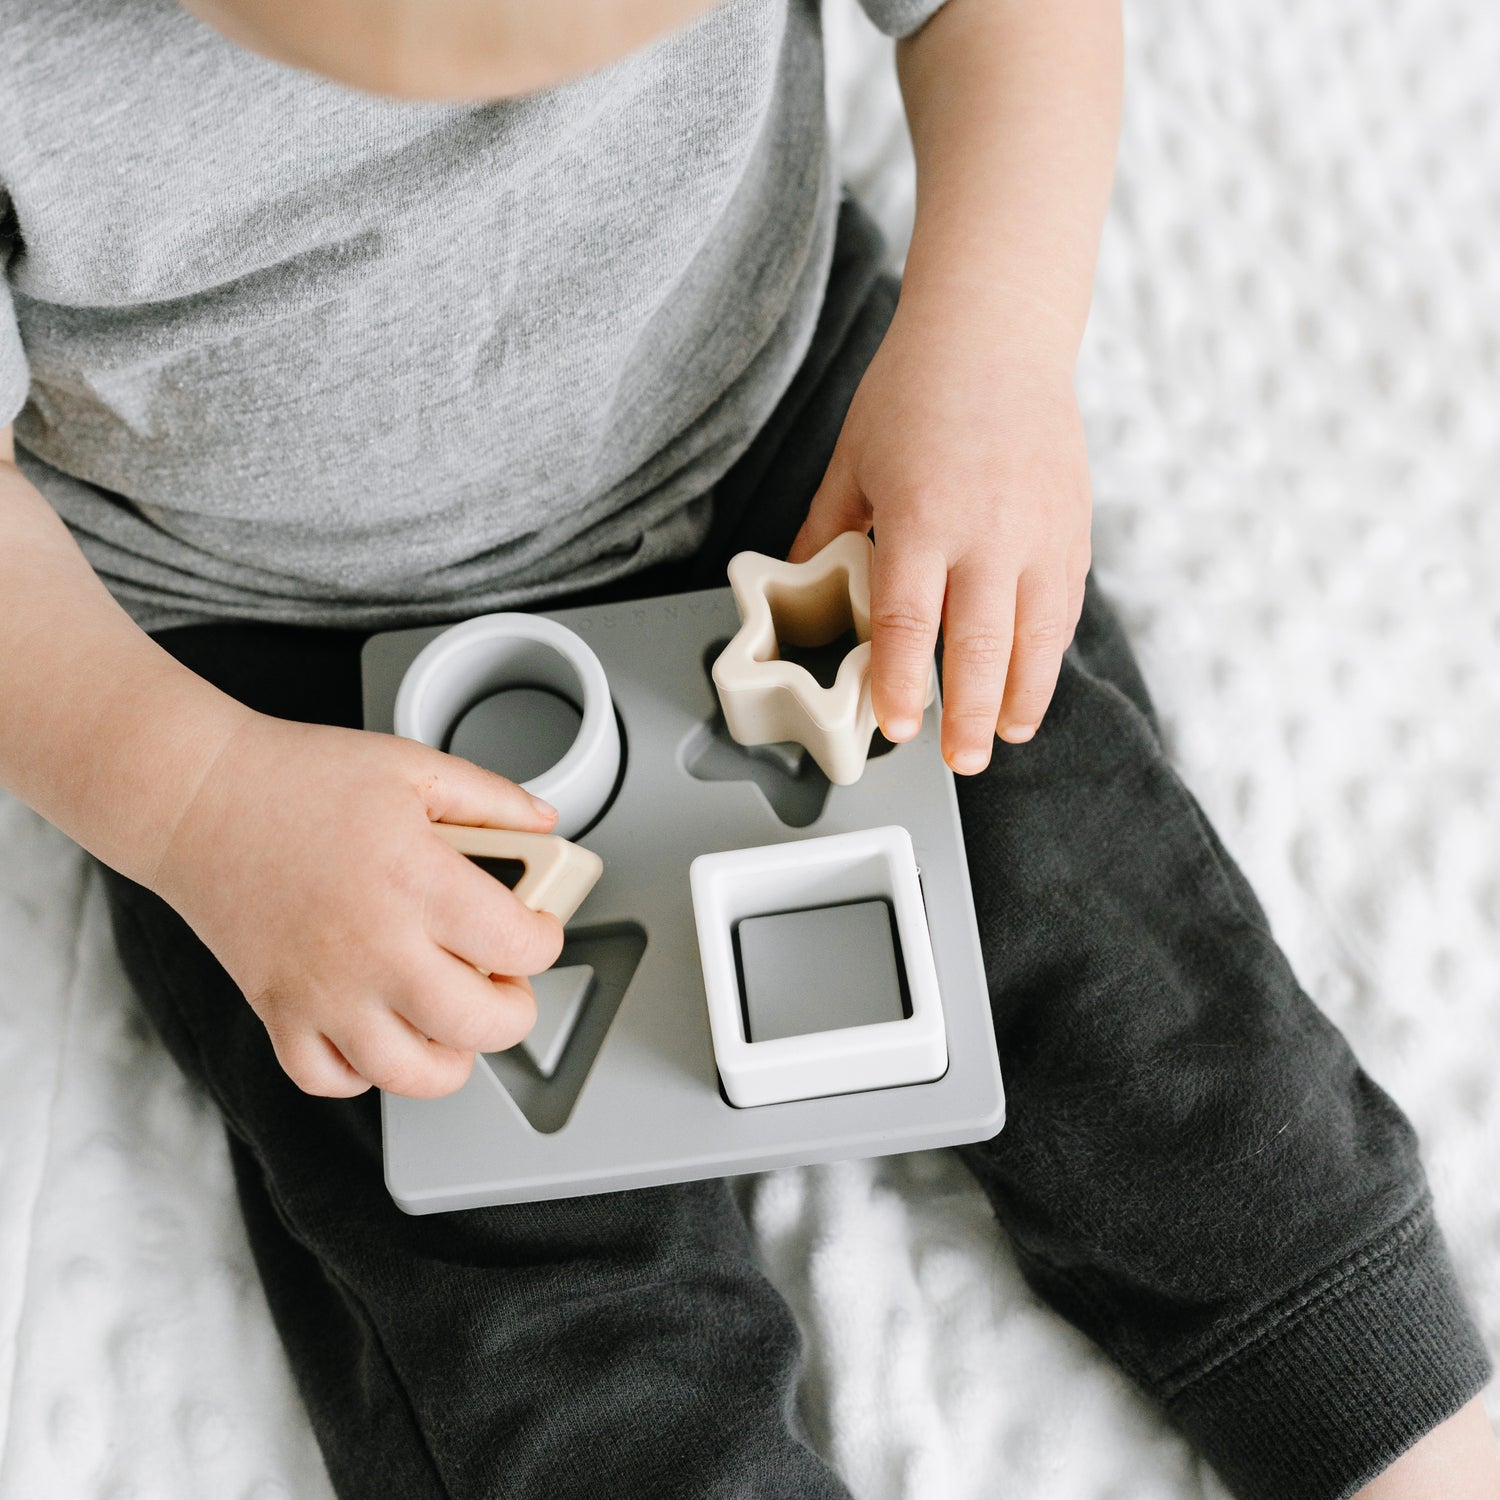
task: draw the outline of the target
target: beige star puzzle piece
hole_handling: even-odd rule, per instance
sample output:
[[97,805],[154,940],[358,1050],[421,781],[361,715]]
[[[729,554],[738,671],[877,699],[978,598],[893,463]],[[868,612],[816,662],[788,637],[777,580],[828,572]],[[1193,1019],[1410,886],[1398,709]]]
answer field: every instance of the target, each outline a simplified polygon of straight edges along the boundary
[[[793,741],[804,746],[833,784],[850,785],[862,776],[877,723],[871,700],[870,667],[872,542],[867,534],[851,531],[838,535],[809,560],[797,565],[754,552],[739,553],[729,562],[728,577],[742,625],[715,662],[712,674],[730,735],[741,745],[754,746]],[[831,686],[823,688],[804,666],[782,659],[781,646],[814,647],[828,644],[852,629],[858,642],[846,655]],[[936,691],[935,673],[929,676],[925,703],[931,703]]]

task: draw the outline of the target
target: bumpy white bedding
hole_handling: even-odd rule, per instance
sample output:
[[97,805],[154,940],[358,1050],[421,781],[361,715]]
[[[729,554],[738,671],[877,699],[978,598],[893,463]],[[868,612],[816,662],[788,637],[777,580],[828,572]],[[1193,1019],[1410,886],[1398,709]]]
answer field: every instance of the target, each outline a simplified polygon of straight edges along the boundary
[[[1453,1251],[1494,1347],[1500,1341],[1500,773],[1500,502],[1500,107],[1500,10],[1488,0],[1135,0],[1129,6],[1129,94],[1120,175],[1079,382],[1096,467],[1098,572],[1124,610],[1184,773],[1255,882],[1303,980],[1418,1124]],[[236,1217],[219,1130],[143,1026],[113,957],[99,889],[76,850],[16,803],[0,799],[0,1496],[5,1500],[326,1500],[330,1492],[267,1315]],[[743,1192],[768,1269],[797,1310],[810,1344],[802,1407],[812,1437],[861,1500],[1147,1500],[1224,1494],[1202,1464],[1086,1342],[1040,1307],[1025,1289],[979,1193],[948,1155],[926,1154],[746,1179]],[[911,174],[885,48],[846,0],[829,0],[831,96],[847,172],[899,242],[910,214]]]

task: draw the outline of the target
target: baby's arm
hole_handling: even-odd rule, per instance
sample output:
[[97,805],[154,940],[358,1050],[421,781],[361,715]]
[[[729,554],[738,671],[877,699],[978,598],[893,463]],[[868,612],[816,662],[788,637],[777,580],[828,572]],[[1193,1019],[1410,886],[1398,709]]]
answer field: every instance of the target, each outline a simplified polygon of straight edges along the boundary
[[[897,54],[919,171],[916,225],[896,317],[856,396],[827,475],[791,555],[804,557],[845,528],[875,525],[876,563],[872,589],[874,701],[883,729],[892,740],[915,734],[940,614],[945,633],[944,751],[956,771],[977,771],[989,760],[994,732],[1013,742],[1030,738],[1049,703],[1063,651],[1077,622],[1088,563],[1089,484],[1082,430],[1072,390],[1073,365],[1087,316],[1096,250],[1112,173],[1121,70],[1119,0],[950,0]],[[1358,1500],[1500,1495],[1500,1454],[1479,1398],[1433,1430],[1363,1491]]]
[[252,712],[183,667],[139,630],[101,584],[60,519],[16,467],[11,430],[0,428],[0,782],[105,862],[174,905],[224,965],[266,1025],[283,1068],[308,1092],[350,1096],[375,1084],[418,1096],[452,1092],[467,1076],[475,1052],[512,1046],[535,1021],[534,1003],[525,980],[485,979],[475,965],[500,976],[536,974],[557,958],[562,938],[555,918],[530,911],[431,830],[434,820],[547,832],[556,816],[507,780],[412,742],[352,730],[290,723]]
[[988,763],[996,731],[1012,742],[1029,738],[1042,718],[1079,611],[1089,560],[1089,480],[1082,426],[1072,388],[1073,366],[1089,308],[1095,259],[1112,175],[1119,111],[1121,55],[1120,0],[949,0],[921,30],[899,45],[898,62],[918,167],[915,229],[896,317],[857,394],[828,472],[791,555],[803,558],[842,529],[875,527],[872,670],[875,711],[887,736],[902,741],[916,732],[939,620],[945,635],[943,748],[954,770],[973,773]]

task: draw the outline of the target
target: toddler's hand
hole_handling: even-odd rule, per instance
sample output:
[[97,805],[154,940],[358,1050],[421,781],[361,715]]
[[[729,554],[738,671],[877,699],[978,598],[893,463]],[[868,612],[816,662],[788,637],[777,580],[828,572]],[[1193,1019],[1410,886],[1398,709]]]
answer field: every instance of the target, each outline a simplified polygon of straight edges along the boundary
[[432,828],[433,821],[549,832],[556,814],[512,783],[464,761],[400,738],[249,715],[229,740],[185,809],[149,885],[184,916],[240,987],[268,1031],[280,1064],[295,1083],[313,1095],[352,1096],[372,1086],[422,1098],[452,1093],[468,1078],[476,1052],[504,1049],[519,1041],[535,1022],[535,1002],[525,977],[547,968],[559,956],[563,930],[554,917],[527,909],[509,890],[449,846]]
[[995,333],[996,322],[973,305],[969,315],[924,308],[904,293],[891,327],[856,392],[827,472],[789,556],[803,561],[842,531],[875,529],[872,587],[872,694],[877,719],[889,740],[906,741],[918,731],[939,622],[944,632],[942,747],[954,772],[976,773],[988,763],[995,734],[1016,744],[1032,737],[1051,699],[1061,660],[1078,620],[1090,557],[1090,489],[1085,444],[1069,369]]

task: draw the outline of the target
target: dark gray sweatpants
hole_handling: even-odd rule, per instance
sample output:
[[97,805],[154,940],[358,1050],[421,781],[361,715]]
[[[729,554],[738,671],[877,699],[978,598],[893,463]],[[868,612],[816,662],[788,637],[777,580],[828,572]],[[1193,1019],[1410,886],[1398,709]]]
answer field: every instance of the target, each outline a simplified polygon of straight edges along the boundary
[[[1010,1115],[999,1137],[959,1150],[1010,1235],[1031,1285],[1118,1361],[1203,1451],[1237,1495],[1267,1500],[1344,1497],[1482,1387],[1489,1362],[1453,1277],[1407,1123],[1296,983],[1250,890],[1163,755],[1146,692],[1114,618],[1092,588],[1049,713],[1031,745],[997,745],[993,766],[958,790]],[[168,906],[107,872],[114,927],[128,972],[177,1061],[221,1106],[253,1252],[335,1486],[342,1497],[485,1500],[834,1500],[848,1491],[798,1433],[792,1396],[801,1354],[793,1315],[756,1266],[746,1228],[723,1180],[418,1218],[399,1213],[383,1189],[376,1098],[331,1101],[304,1096],[281,1074],[260,1024],[216,962]],[[715,494],[714,531],[698,557],[612,588],[609,598],[720,584],[728,555],[744,546],[784,554],[820,478],[852,393],[890,317],[897,287],[878,275],[879,245],[866,221],[846,206],[828,298],[812,352],[775,416]],[[162,642],[189,665],[256,708],[289,718],[359,725],[358,634],[226,625],[166,632]]]

